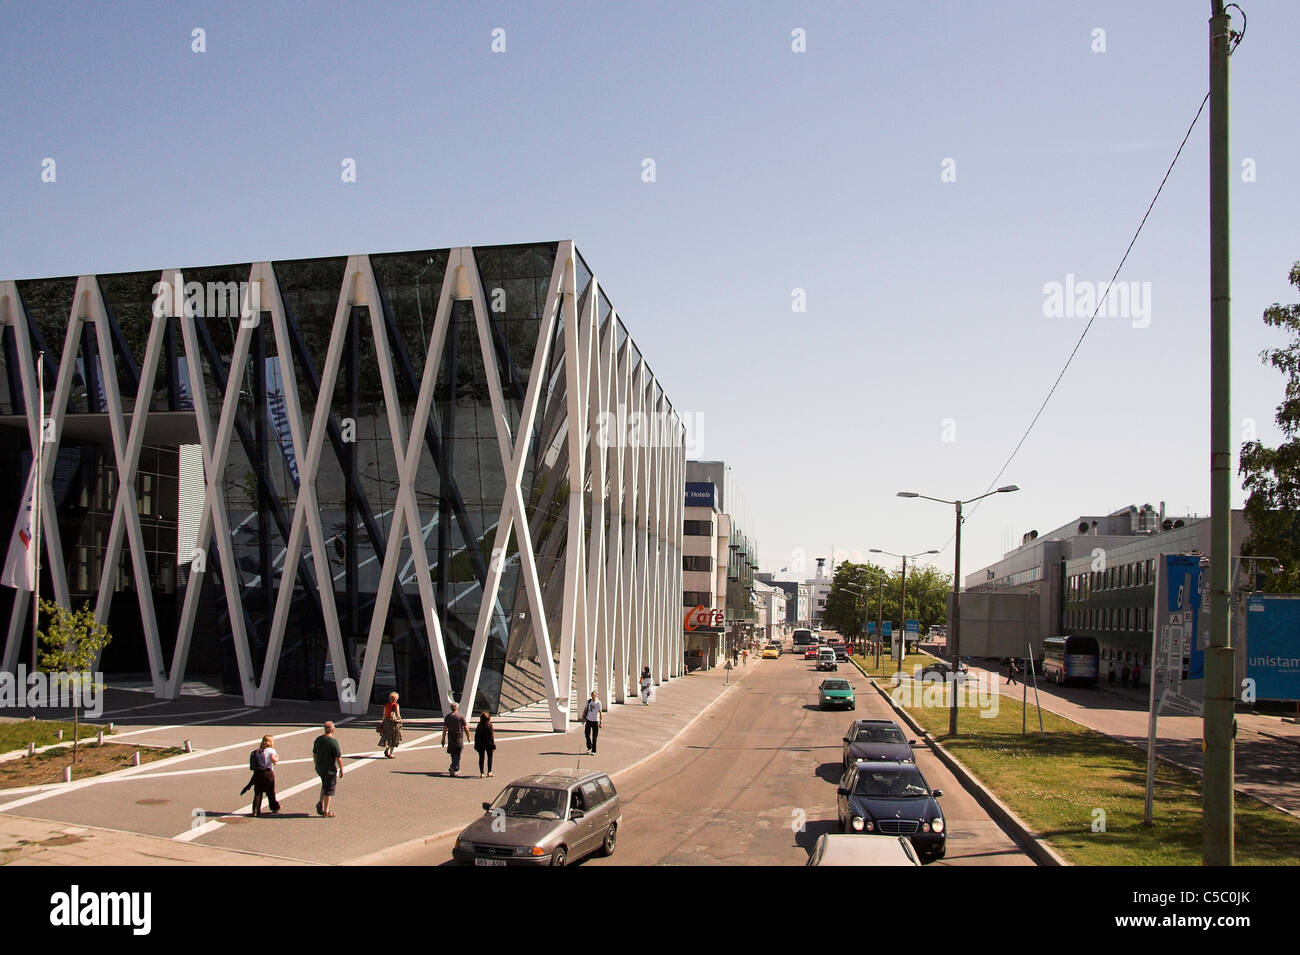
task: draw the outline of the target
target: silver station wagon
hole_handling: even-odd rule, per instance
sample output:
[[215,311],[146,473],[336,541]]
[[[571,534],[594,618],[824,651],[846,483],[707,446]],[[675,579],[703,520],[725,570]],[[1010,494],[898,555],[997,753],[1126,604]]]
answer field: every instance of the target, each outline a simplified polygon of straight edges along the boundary
[[564,865],[598,851],[606,857],[614,852],[621,815],[620,797],[606,773],[561,768],[542,774],[523,777],[509,784],[493,802],[483,802],[484,815],[462,831],[455,843],[452,856],[457,863],[485,866],[524,865]]

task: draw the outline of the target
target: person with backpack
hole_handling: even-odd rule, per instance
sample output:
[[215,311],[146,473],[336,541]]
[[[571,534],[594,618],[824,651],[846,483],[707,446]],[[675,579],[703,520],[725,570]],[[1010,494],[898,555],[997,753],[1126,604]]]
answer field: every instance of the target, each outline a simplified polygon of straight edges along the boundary
[[249,760],[252,777],[245,789],[253,788],[252,816],[256,817],[260,816],[263,796],[267,797],[268,810],[272,813],[278,813],[281,805],[276,797],[274,767],[279,758],[274,746],[273,736],[265,735],[261,740],[259,748],[252,751]]
[[[480,779],[493,776],[492,768],[495,745],[495,734],[489,711],[483,710],[474,733],[474,748],[478,755],[480,774]],[[486,760],[486,773],[483,771]]]
[[597,751],[598,734],[602,724],[602,715],[603,707],[596,691],[592,690],[589,700],[584,705],[583,716],[584,732],[588,755],[595,755]]

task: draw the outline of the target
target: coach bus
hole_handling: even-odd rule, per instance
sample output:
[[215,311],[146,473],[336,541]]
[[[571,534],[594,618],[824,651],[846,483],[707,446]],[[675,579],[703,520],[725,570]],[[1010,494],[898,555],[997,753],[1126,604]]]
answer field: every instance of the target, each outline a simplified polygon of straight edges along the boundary
[[1097,685],[1099,672],[1099,648],[1096,638],[1081,636],[1062,636],[1045,639],[1043,643],[1043,668],[1044,678],[1059,685],[1066,684],[1093,686]]

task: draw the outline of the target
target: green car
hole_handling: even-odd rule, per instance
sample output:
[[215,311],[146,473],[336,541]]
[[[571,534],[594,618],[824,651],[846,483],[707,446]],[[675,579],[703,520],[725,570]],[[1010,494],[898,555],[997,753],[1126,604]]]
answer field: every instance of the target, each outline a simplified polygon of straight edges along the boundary
[[824,710],[834,707],[846,707],[851,710],[856,708],[856,702],[853,688],[847,680],[836,678],[828,678],[819,685],[820,708]]

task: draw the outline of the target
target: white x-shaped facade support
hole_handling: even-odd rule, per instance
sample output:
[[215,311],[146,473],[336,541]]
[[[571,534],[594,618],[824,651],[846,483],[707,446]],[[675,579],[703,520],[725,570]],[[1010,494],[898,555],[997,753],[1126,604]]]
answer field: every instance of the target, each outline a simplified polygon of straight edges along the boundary
[[[571,720],[571,702],[597,690],[609,702],[623,702],[648,666],[656,684],[682,674],[681,545],[685,466],[685,430],[611,308],[603,317],[598,282],[577,289],[577,254],[572,240],[559,243],[541,314],[528,385],[515,431],[503,393],[487,300],[472,248],[450,249],[413,415],[407,429],[378,286],[367,255],[348,258],[318,391],[309,419],[298,392],[290,329],[272,264],[252,265],[220,409],[213,418],[193,314],[187,314],[180,295],[159,297],[150,327],[135,406],[127,421],[117,383],[117,351],[97,279],[83,275],[77,284],[48,421],[33,413],[38,403],[34,359],[26,320],[14,282],[0,283],[0,321],[13,327],[30,442],[46,439],[41,480],[46,500],[54,500],[51,484],[84,324],[94,325],[119,484],[95,607],[98,620],[108,619],[122,544],[129,541],[151,676],[157,697],[175,698],[184,679],[210,551],[215,544],[242,695],[248,705],[266,706],[272,698],[298,575],[311,570],[342,711],[364,713],[373,689],[391,601],[401,568],[413,564],[438,698],[444,709],[456,696],[473,705],[491,638],[505,640],[510,628],[499,593],[512,540],[553,729],[563,731]],[[453,687],[416,492],[425,436],[455,301],[471,305],[489,393],[505,486],[466,671],[460,687]],[[372,620],[355,681],[341,630],[316,487],[352,314],[357,307],[367,311],[386,413],[398,490],[391,516]],[[268,319],[274,336],[289,432],[300,479],[260,676],[255,670],[223,482],[239,409],[239,398],[253,332]],[[175,321],[181,329],[206,480],[199,530],[170,662],[164,660],[138,510],[136,478],[166,326]],[[523,488],[536,448],[539,409],[547,398],[551,348],[561,323],[566,407],[567,497],[560,632],[552,635]],[[43,511],[43,541],[57,600],[67,606],[69,593],[57,515],[52,507]],[[4,647],[3,669],[13,672],[29,610],[28,593],[17,592]],[[169,289],[184,289],[184,276],[172,268],[159,276]]]

